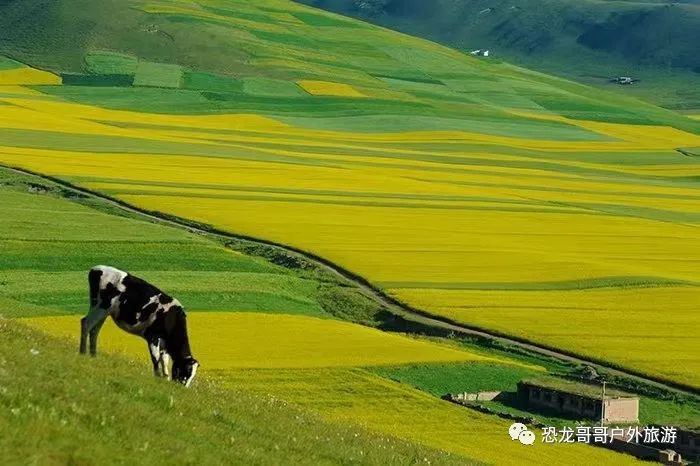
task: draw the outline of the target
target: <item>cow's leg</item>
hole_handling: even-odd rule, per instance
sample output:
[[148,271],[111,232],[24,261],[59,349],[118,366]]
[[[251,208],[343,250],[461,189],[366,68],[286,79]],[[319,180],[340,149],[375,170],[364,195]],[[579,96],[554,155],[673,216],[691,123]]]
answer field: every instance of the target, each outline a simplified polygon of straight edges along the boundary
[[165,375],[162,369],[162,358],[161,339],[157,338],[148,341],[149,352],[153,366],[154,376],[158,377],[162,377]]
[[[100,308],[91,308],[87,315],[81,319],[80,326],[81,324],[80,351],[81,354],[85,354],[87,348],[88,338],[91,334],[93,330],[97,325],[101,326],[108,314],[108,311]],[[91,354],[95,354],[92,350],[92,343],[91,346]],[[96,338],[95,343],[96,345]]]
[[171,370],[171,366],[172,360],[169,354],[163,349],[161,353],[161,364],[164,377],[168,380],[172,380]]
[[97,342],[100,331],[106,319],[107,315],[105,315],[102,319],[95,323],[95,324],[89,333],[89,348],[91,356],[96,356],[97,346]]
[[87,317],[83,317],[80,322],[81,328],[80,345],[79,350],[80,354],[86,354],[87,344],[88,333],[87,326]]

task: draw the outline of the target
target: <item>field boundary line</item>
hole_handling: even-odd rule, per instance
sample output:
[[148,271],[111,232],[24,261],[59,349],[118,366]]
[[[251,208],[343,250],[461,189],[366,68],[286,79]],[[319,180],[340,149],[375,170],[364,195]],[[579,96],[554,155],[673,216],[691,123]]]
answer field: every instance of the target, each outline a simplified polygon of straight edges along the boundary
[[302,249],[272,241],[226,231],[207,224],[202,224],[172,215],[140,208],[105,194],[75,185],[62,179],[23,168],[0,163],[0,168],[48,181],[75,193],[98,199],[124,211],[141,216],[158,223],[221,239],[240,240],[273,248],[303,258],[329,272],[356,285],[364,294],[381,304],[391,313],[408,321],[431,327],[506,345],[514,346],[536,354],[578,364],[586,364],[604,370],[608,373],[667,390],[700,397],[700,388],[659,377],[652,376],[597,358],[586,357],[572,352],[504,333],[464,323],[411,306],[388,294],[363,277],[320,256]]

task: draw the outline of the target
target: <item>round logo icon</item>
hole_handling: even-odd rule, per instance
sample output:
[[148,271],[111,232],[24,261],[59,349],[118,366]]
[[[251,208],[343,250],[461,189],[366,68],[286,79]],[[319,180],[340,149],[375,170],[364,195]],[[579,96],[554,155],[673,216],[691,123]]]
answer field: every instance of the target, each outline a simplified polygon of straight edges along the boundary
[[521,432],[518,438],[520,442],[524,445],[531,445],[535,443],[536,437],[534,432],[528,430],[524,430],[526,431]]
[[509,430],[509,434],[511,438],[511,440],[517,440],[522,432],[527,431],[527,426],[521,423],[514,423],[510,426]]
[[536,442],[536,437],[535,433],[529,430],[525,424],[515,422],[509,428],[509,435],[512,440],[519,440],[521,444],[526,445],[532,445]]

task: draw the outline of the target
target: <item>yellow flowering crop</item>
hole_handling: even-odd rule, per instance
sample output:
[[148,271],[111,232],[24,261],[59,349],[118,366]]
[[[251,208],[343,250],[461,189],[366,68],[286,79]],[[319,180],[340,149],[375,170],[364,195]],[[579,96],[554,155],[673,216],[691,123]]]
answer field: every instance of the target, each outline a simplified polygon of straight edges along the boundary
[[52,73],[31,68],[24,67],[4,71],[0,71],[0,86],[11,85],[55,85],[63,83],[61,77]]
[[[491,359],[468,351],[393,334],[341,321],[301,316],[280,314],[205,312],[189,312],[188,317],[188,327],[193,351],[202,364],[203,370],[219,370],[235,368],[308,368],[389,365],[420,362],[481,361]],[[145,355],[145,346],[142,339],[127,334],[109,322],[105,326],[100,336],[100,348],[106,351],[126,353],[131,356]],[[26,323],[49,333],[78,340],[80,316],[59,316],[21,319]]]
[[[648,374],[661,376],[669,380],[683,380],[696,386],[700,385],[700,367],[696,356],[700,351],[700,343],[693,333],[697,325],[697,304],[700,300],[700,289],[696,287],[664,287],[652,286],[620,288],[612,286],[606,288],[582,290],[564,290],[498,291],[430,289],[394,289],[392,294],[417,306],[430,308],[441,315],[482,327],[511,332],[529,340],[541,342],[553,347],[567,347],[579,354],[598,359],[611,359]],[[665,311],[672,302],[673,311]]]
[[[17,86],[11,85],[12,93],[0,93],[0,128],[10,132],[0,143],[0,162],[60,177],[147,209],[171,214],[313,252],[363,276],[413,306],[468,323],[509,333],[668,379],[698,384],[698,348],[692,344],[698,320],[686,305],[697,300],[699,247],[700,191],[688,180],[700,172],[695,159],[675,152],[676,147],[700,147],[699,136],[670,127],[589,122],[543,113],[518,116],[554,120],[609,136],[608,140],[576,141],[533,139],[460,131],[360,132],[313,129],[261,115],[163,115],[106,109],[17,93]],[[597,293],[580,292],[580,288],[605,288],[606,306],[586,304]],[[559,302],[571,303],[565,319],[569,331],[561,332]],[[529,322],[522,321],[520,303],[532,298]],[[338,89],[334,83],[308,82],[309,89]],[[658,347],[663,334],[685,343]],[[591,338],[593,330],[616,336],[598,340]],[[45,142],[41,130],[49,129],[53,138]],[[667,360],[683,360],[684,364],[668,365]]]
[[308,94],[317,95],[350,97],[364,97],[366,96],[348,84],[323,81],[305,80],[301,80],[297,82]]

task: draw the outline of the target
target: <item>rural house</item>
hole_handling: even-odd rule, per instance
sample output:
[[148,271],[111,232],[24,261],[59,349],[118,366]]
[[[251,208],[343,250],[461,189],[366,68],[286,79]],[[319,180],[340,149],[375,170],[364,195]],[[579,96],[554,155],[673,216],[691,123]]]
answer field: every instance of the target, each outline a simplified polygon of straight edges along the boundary
[[579,383],[553,378],[540,378],[525,380],[518,383],[518,400],[525,406],[536,409],[552,410],[565,415],[579,418],[600,419],[604,401],[605,422],[637,422],[639,411],[639,397],[614,390],[607,390],[603,402],[601,387],[587,384]]

